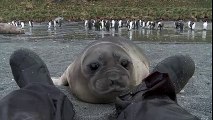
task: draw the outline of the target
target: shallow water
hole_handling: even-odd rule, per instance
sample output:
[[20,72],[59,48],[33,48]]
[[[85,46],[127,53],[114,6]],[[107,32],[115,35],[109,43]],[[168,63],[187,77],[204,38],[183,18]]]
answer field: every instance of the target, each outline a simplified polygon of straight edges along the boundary
[[174,29],[174,22],[172,21],[167,21],[169,22],[164,22],[164,29],[162,30],[152,30],[140,28],[138,29],[128,31],[126,27],[121,28],[117,31],[113,30],[112,28],[109,32],[104,30],[98,31],[92,30],[88,30],[88,29],[84,27],[84,23],[82,22],[67,22],[63,23],[62,27],[51,28],[49,29],[47,25],[49,24],[47,23],[35,23],[33,28],[32,26],[32,28],[26,25],[24,29],[25,30],[25,34],[17,35],[0,35],[0,42],[8,41],[13,40],[60,40],[64,41],[75,40],[92,40],[104,37],[105,36],[122,36],[134,41],[156,42],[165,43],[169,42],[182,43],[212,43],[212,23],[208,23],[208,30],[202,30],[202,23],[197,21],[195,30],[190,30],[187,28],[187,24],[186,22],[184,26],[184,30],[181,32],[178,30]]

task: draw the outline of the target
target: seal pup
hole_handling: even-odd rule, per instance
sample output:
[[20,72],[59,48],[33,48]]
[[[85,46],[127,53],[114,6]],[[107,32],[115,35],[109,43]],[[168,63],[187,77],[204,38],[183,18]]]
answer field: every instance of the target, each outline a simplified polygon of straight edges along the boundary
[[24,34],[24,30],[16,26],[10,24],[4,23],[0,23],[0,34]]
[[107,103],[114,102],[117,96],[121,94],[121,92],[128,90],[141,83],[141,81],[149,75],[149,64],[147,59],[142,50],[131,41],[127,39],[120,37],[115,37],[109,36],[111,37],[105,37],[96,41],[92,43],[83,50],[74,60],[68,67],[59,80],[55,80],[53,81],[55,85],[66,85],[68,84],[73,94],[78,98],[83,101],[91,103]]

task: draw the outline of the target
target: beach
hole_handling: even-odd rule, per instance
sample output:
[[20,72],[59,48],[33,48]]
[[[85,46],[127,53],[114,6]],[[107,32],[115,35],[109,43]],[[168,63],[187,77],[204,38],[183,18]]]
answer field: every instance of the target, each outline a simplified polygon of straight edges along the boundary
[[[134,43],[142,48],[150,61],[150,72],[156,64],[167,57],[177,54],[186,54],[190,55],[195,62],[196,66],[194,75],[193,76],[181,92],[182,93],[177,94],[178,104],[194,115],[198,116],[202,120],[212,120],[212,44],[200,44],[192,43],[182,44],[168,43],[164,44],[143,42],[138,41]],[[19,89],[13,78],[9,64],[9,58],[12,53],[16,50],[20,48],[28,48],[32,50],[38,54],[44,61],[46,63],[52,77],[60,77],[65,70],[68,66],[74,59],[76,55],[84,49],[89,43],[95,40],[74,40],[70,41],[56,40],[25,40],[17,38],[15,39],[1,39],[0,42],[0,99],[1,99],[8,94],[13,91]],[[60,90],[66,94],[73,104],[76,113],[75,120],[112,120],[115,113],[115,109],[114,104],[91,104],[82,102],[75,98],[67,86],[57,86]]]

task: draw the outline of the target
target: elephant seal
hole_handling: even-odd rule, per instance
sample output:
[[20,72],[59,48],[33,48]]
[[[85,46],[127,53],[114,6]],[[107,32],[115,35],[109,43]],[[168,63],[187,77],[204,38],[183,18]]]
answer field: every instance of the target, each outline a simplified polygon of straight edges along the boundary
[[53,81],[57,85],[64,85],[69,84],[71,90],[74,95],[81,100],[86,102],[93,103],[108,103],[113,102],[118,95],[122,92],[131,88],[139,84],[144,78],[148,76],[149,72],[149,64],[147,59],[142,50],[138,47],[131,41],[127,39],[120,37],[106,37],[92,43],[83,50],[68,67],[58,81]]
[[0,34],[24,34],[24,30],[13,25],[12,25],[5,23],[0,23]]

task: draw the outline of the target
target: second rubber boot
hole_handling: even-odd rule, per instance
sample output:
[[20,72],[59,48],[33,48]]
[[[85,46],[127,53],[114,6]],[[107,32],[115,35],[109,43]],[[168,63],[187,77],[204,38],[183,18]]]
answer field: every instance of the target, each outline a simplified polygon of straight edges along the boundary
[[192,76],[193,76],[195,69],[195,64],[191,57],[188,55],[174,55],[176,56],[172,56],[165,59],[156,65],[156,66],[153,70],[153,72],[157,71],[163,73],[168,73],[169,76],[175,87],[175,92],[178,93],[180,92],[187,83]]
[[10,64],[12,72],[13,75],[16,82],[20,88],[21,88],[31,83],[37,83],[50,85],[54,85],[52,81],[48,70],[46,65],[40,57],[34,52],[28,49],[21,49],[17,50],[11,55],[10,60]]

